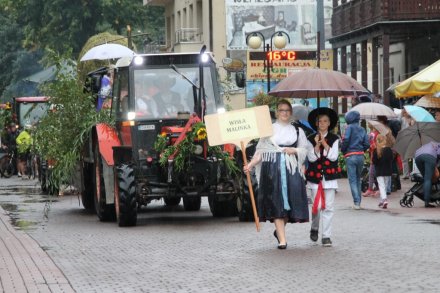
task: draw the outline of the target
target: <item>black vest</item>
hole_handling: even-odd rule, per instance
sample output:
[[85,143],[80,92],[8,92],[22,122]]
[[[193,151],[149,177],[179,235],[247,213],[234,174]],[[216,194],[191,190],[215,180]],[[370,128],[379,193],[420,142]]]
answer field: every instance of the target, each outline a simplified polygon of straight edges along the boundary
[[[325,156],[321,155],[315,162],[309,162],[308,168],[306,172],[306,179],[311,182],[318,184],[321,180],[323,176],[326,181],[332,180],[340,178],[341,169],[338,165],[338,161],[333,162],[327,159]],[[335,142],[340,138],[336,135],[331,133],[327,133],[325,139],[328,145],[332,147],[334,142]],[[316,143],[314,137],[315,139],[316,134],[313,134],[308,137],[308,139],[315,148]],[[321,147],[321,154],[323,154],[323,147]]]

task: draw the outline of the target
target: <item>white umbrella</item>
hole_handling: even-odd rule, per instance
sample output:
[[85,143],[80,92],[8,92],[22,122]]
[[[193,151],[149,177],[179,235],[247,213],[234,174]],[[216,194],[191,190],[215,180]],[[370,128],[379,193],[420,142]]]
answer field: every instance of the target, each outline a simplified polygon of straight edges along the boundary
[[115,59],[125,57],[132,56],[136,53],[129,48],[119,44],[103,44],[92,48],[84,54],[84,56],[79,61],[96,60],[100,60]]
[[357,111],[359,112],[362,119],[374,119],[378,117],[376,116],[385,116],[388,118],[397,118],[397,116],[394,112],[393,109],[385,105],[378,103],[361,103],[352,108],[350,111]]
[[372,120],[367,120],[367,124],[368,123],[373,127],[382,135],[386,136],[390,131],[390,129],[386,126],[380,122]]

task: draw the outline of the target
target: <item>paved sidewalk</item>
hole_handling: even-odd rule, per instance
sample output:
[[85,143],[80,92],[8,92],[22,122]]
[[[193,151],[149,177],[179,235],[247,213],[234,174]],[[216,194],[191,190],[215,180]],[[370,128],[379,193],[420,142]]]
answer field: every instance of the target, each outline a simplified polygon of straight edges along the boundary
[[10,223],[10,220],[6,212],[0,207],[0,292],[71,292],[75,292],[69,282],[61,271],[43,249],[39,246],[37,242],[24,232],[14,229]]
[[[240,223],[235,219],[211,219],[210,213],[194,221],[186,220],[179,224],[167,218],[155,219],[152,225],[148,225],[145,217],[142,224],[132,229],[117,229],[114,223],[98,223],[96,217],[78,213],[78,203],[75,197],[61,197],[52,211],[52,220],[45,229],[27,232],[15,229],[10,222],[11,215],[0,207],[0,292],[75,292],[74,288],[79,292],[178,292],[176,285],[182,286],[180,292],[264,292],[265,284],[275,281],[281,287],[292,283],[284,277],[292,273],[291,261],[303,267],[304,271],[295,271],[295,279],[300,282],[312,278],[328,283],[329,288],[309,282],[301,283],[302,292],[437,292],[435,282],[430,273],[438,270],[438,262],[433,257],[438,237],[433,225],[423,225],[413,223],[440,223],[440,208],[425,209],[421,200],[415,199],[414,208],[402,208],[399,204],[400,197],[414,184],[408,180],[402,181],[402,190],[391,194],[387,211],[378,208],[378,198],[362,197],[362,211],[351,211],[352,200],[347,179],[340,179],[336,203],[335,232],[335,247],[327,254],[308,239],[308,225],[289,227],[289,236],[292,241],[287,252],[288,257],[278,258],[279,251],[273,248],[272,225],[263,227],[268,237],[256,236],[252,223]],[[20,186],[33,187],[33,182],[11,178],[7,180],[0,180],[0,187],[4,186],[7,202],[13,203],[21,197],[17,191]],[[274,261],[285,275],[281,276],[268,275],[262,278],[268,265],[258,266],[263,263],[274,265]],[[201,270],[192,268],[191,263],[200,263],[203,267],[203,278],[191,278],[195,274],[200,274]],[[326,273],[322,277],[312,269],[321,263],[320,257],[327,265],[319,270]],[[35,214],[41,215],[41,205],[31,202]],[[141,273],[145,267],[153,267],[147,278]],[[187,269],[176,274],[174,264],[181,265]],[[221,271],[228,279],[227,285],[218,277]],[[227,226],[229,241],[222,239]],[[50,247],[51,258],[41,247]],[[82,217],[80,223],[72,222],[78,215]],[[112,270],[100,269],[112,264]],[[249,278],[249,267],[255,268]],[[209,208],[204,205],[204,212],[209,213]],[[406,240],[403,245],[399,236]],[[150,249],[141,249],[147,244]],[[100,273],[100,278],[96,278],[96,272]],[[30,190],[23,189],[23,195]],[[112,247],[108,251],[102,247]],[[67,222],[70,230],[65,229]]]

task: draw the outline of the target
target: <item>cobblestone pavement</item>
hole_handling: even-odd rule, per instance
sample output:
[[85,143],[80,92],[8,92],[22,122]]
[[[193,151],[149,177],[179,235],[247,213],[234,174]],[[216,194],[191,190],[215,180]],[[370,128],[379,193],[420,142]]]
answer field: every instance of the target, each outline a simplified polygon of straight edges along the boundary
[[[309,239],[310,223],[287,225],[287,250],[276,250],[276,241],[272,234],[274,227],[269,223],[261,224],[261,232],[256,232],[255,223],[241,223],[235,218],[212,218],[205,198],[200,212],[184,212],[182,205],[172,209],[164,207],[160,202],[150,206],[140,212],[137,227],[119,228],[116,223],[103,223],[98,221],[96,216],[83,210],[76,196],[72,195],[57,198],[51,204],[47,204],[48,199],[40,196],[31,182],[22,183],[15,179],[1,179],[0,204],[10,215],[17,226],[17,218],[29,224],[23,229],[44,249],[60,269],[77,292],[439,292],[438,273],[440,269],[439,245],[440,241],[440,208],[424,209],[422,201],[416,199],[414,208],[400,208],[399,200],[412,184],[403,180],[403,190],[390,195],[389,209],[383,211],[377,207],[378,198],[363,198],[361,211],[351,210],[352,201],[346,178],[340,180],[340,187],[336,196],[336,208],[333,226],[333,247],[325,248]],[[16,181],[25,187],[7,190],[6,186]]]

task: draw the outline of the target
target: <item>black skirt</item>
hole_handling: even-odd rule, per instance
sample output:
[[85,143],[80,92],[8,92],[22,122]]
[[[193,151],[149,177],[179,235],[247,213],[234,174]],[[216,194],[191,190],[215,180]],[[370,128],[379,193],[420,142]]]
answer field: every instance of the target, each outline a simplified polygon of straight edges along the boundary
[[283,202],[282,191],[280,165],[279,161],[280,159],[281,153],[276,153],[276,161],[262,161],[258,193],[258,213],[260,222],[272,221],[277,218],[286,218],[291,223],[300,223],[309,221],[309,216],[308,203],[305,182],[297,168],[295,174],[291,174],[286,168],[288,202],[291,210],[285,210]]

